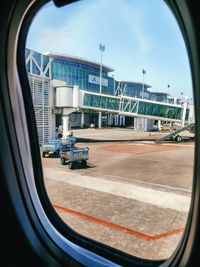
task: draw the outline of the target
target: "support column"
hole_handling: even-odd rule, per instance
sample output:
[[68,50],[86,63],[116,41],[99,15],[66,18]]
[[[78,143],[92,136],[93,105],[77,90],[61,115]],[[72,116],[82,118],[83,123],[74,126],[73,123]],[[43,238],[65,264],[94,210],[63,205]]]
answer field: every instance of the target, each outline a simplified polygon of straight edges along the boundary
[[81,126],[83,129],[84,125],[84,112],[82,112],[81,115]]
[[112,124],[112,114],[110,113],[108,113],[108,125],[111,126]]
[[63,119],[63,138],[65,138],[69,135],[71,135],[71,131],[70,127],[71,129],[69,121],[69,115],[64,115],[62,119]]
[[119,116],[117,115],[116,114],[114,118],[115,120],[115,124],[114,122],[115,126],[118,126],[118,122],[119,118],[118,120]]
[[125,124],[125,116],[120,115],[119,118],[119,124],[120,126],[124,126]]
[[142,119],[142,131],[146,131],[147,129],[147,119],[143,118]]
[[177,97],[174,97],[174,104],[177,104]]
[[98,121],[98,128],[101,128],[102,126],[102,112],[99,112]]
[[183,106],[182,121],[181,126],[184,127],[185,123],[186,114],[187,104],[188,97],[186,96],[184,100]]
[[161,129],[161,120],[158,120],[158,128],[160,132]]
[[125,126],[125,116],[122,116],[122,126]]
[[119,119],[119,126],[122,126],[122,120],[123,118],[120,114]]

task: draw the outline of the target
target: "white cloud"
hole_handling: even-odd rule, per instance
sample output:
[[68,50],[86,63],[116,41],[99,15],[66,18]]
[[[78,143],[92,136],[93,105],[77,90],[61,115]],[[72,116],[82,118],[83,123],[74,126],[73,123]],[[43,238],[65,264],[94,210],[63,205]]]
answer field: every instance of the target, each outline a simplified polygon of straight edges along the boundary
[[151,44],[151,40],[149,34],[149,33],[145,28],[145,22],[144,13],[139,10],[138,6],[129,5],[124,3],[123,8],[123,18],[126,23],[129,30],[132,33],[134,41],[136,42],[135,47],[137,47],[137,49],[141,58],[147,55],[150,51],[152,46]]
[[[145,55],[149,52],[151,45],[142,23],[142,15],[138,13],[138,10],[134,9],[132,2],[128,4],[129,1],[120,0],[116,1],[112,0],[103,0],[101,1],[88,1],[86,5],[82,4],[77,5],[77,7],[70,16],[66,17],[65,21],[62,25],[54,27],[45,27],[41,29],[38,35],[39,37],[40,46],[47,50],[52,50],[52,48],[58,52],[70,54],[75,54],[79,56],[90,53],[87,51],[93,52],[98,49],[98,42],[106,42],[113,46],[109,48],[114,50],[118,45],[122,51],[121,43],[119,40],[127,37],[123,36],[123,32],[119,25],[123,25],[129,33],[130,39],[129,41],[133,42],[133,47],[137,47],[137,54]],[[106,32],[110,30],[109,34]]]
[[60,26],[52,27],[46,27],[40,31],[39,36],[43,47],[53,47],[55,51],[69,54],[71,53],[76,55],[80,55],[85,53],[90,48],[92,39],[94,34],[96,25],[94,23],[96,17],[99,13],[103,6],[103,2],[92,2],[86,6],[82,5],[77,8],[70,17],[66,17],[64,24]]

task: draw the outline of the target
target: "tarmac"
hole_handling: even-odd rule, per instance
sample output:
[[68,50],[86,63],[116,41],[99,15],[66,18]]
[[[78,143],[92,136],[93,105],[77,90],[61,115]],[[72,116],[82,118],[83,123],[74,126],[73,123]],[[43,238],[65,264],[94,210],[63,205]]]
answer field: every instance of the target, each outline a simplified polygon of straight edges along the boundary
[[154,144],[153,140],[167,133],[153,132],[137,132],[131,129],[121,128],[111,128],[109,129],[87,129],[73,130],[73,134],[79,141],[76,146],[82,147],[89,146],[89,156],[88,165],[86,169],[78,168],[71,171],[67,165],[61,165],[59,158],[50,156],[42,159],[46,189],[54,208],[66,224],[82,235],[127,253],[141,258],[157,260],[168,258],[175,250],[183,234],[187,219],[190,206],[192,186],[194,151],[194,141],[180,142],[166,142],[162,144]]

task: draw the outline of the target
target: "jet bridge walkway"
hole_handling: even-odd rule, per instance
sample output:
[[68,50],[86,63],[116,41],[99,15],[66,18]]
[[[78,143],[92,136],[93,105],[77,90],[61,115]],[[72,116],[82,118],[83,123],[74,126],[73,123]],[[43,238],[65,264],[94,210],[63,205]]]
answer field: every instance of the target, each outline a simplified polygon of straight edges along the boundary
[[171,122],[180,122],[187,121],[189,114],[189,110],[186,106],[182,105],[178,105],[160,102],[144,99],[136,98],[125,96],[119,95],[121,96],[115,96],[97,93],[80,90],[80,95],[79,108],[85,110],[90,110],[106,112],[125,116],[145,118],[159,120]]
[[69,121],[69,114],[76,112],[91,112],[89,111],[112,113],[110,114],[117,115],[138,118],[148,119],[161,121],[181,123],[183,125],[189,121],[190,113],[190,109],[187,105],[186,101],[181,105],[167,103],[138,98],[130,97],[122,95],[111,95],[87,91],[78,88],[78,86],[67,86],[59,81],[52,81],[52,86],[56,88],[55,101],[55,109],[62,110],[63,122],[63,131],[67,136],[70,132]]

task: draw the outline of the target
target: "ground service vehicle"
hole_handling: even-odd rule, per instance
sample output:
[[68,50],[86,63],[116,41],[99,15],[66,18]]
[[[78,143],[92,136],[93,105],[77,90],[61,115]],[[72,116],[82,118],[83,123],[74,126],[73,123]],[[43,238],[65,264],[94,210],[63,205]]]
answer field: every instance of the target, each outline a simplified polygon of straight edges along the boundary
[[194,136],[189,137],[185,137],[180,135],[182,132],[187,131],[192,132],[193,136],[194,134],[195,123],[191,123],[179,129],[174,130],[169,133],[166,135],[156,140],[155,139],[155,143],[161,143],[167,141],[173,141],[180,142],[184,139],[185,140],[189,140],[194,139]]
[[89,149],[87,148],[80,148],[75,145],[76,141],[76,138],[72,136],[68,136],[65,140],[61,141],[59,148],[60,161],[62,165],[65,165],[67,163],[69,167],[69,169],[73,169],[77,167],[79,165],[81,165],[82,168],[86,168],[87,166],[87,161],[89,158]]
[[[183,33],[189,56],[192,74],[195,105],[195,144],[196,142],[193,188],[191,205],[186,227],[181,241],[171,257],[165,261],[153,261],[136,258],[79,235],[68,227],[55,212],[50,202],[44,186],[39,147],[33,108],[24,60],[25,42],[27,31],[34,14],[47,1],[15,0],[8,0],[1,4],[0,29],[0,109],[0,140],[4,148],[0,151],[0,210],[1,214],[0,227],[1,244],[0,263],[1,267],[14,266],[94,266],[157,266],[192,267],[199,266],[200,258],[200,147],[199,135],[200,108],[200,36],[199,3],[194,0],[170,0],[166,1],[177,20]],[[59,6],[73,2],[65,0],[54,0],[55,4]]]
[[73,147],[66,145],[61,145],[60,154],[60,160],[62,165],[66,165],[64,164],[68,163],[70,169],[74,169],[78,164],[79,162],[81,165],[81,167],[86,168],[87,164],[87,161],[89,157],[89,152],[88,148],[83,148]]
[[51,154],[59,155],[60,149],[60,144],[61,140],[60,139],[56,139],[54,140],[50,140],[46,143],[42,144],[41,148],[40,148],[42,156],[42,157],[46,157],[44,156]]

